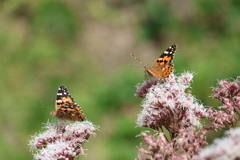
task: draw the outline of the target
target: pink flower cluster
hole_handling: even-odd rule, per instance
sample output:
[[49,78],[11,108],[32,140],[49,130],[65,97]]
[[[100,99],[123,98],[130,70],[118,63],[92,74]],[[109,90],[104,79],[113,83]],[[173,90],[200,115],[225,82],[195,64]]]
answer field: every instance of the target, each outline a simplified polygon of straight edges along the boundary
[[69,159],[69,160],[73,159],[79,155],[83,155],[84,151],[82,147],[83,145],[88,139],[90,135],[94,134],[96,134],[92,132],[97,129],[91,122],[86,121],[82,122],[76,122],[72,123],[68,122],[52,123],[47,123],[45,127],[46,131],[37,135],[33,136],[31,140],[30,139],[31,150],[37,150],[37,154],[34,154],[34,158],[38,160],[49,159]]
[[[155,80],[157,79],[148,80],[141,85],[137,85],[137,92],[136,97],[144,98],[142,104],[143,109],[141,113],[138,117],[137,124],[140,127],[146,127],[154,129],[156,133],[154,135],[143,131],[141,135],[149,148],[139,147],[139,153],[138,160],[151,160],[149,159],[160,160],[166,159],[175,160],[186,160],[193,159],[200,160],[216,158],[216,157],[221,156],[225,153],[230,153],[221,148],[222,149],[216,149],[216,147],[210,147],[211,152],[208,152],[208,148],[205,148],[206,144],[206,134],[208,130],[217,130],[225,128],[229,128],[239,123],[238,119],[240,111],[240,96],[239,77],[231,83],[225,80],[219,81],[220,87],[213,88],[214,93],[213,97],[218,99],[224,104],[216,109],[211,107],[206,108],[188,91],[186,89],[190,88],[190,83],[193,77],[193,73],[186,72],[179,76],[176,76],[172,74],[167,78],[163,80]],[[237,149],[240,148],[240,136],[233,136],[238,139],[234,145],[233,138],[229,138],[233,141],[228,143]],[[208,118],[211,123],[210,127],[203,126],[199,120]],[[239,158],[238,156],[234,156],[234,158]],[[225,156],[229,159],[230,156]]]
[[220,86],[221,87],[217,87],[213,88],[213,93],[214,91],[213,97],[221,101],[223,105],[219,107],[218,106],[218,110],[211,108],[210,108],[206,111],[208,112],[210,116],[210,120],[212,123],[212,127],[208,128],[211,129],[217,129],[228,128],[232,127],[235,123],[238,123],[236,115],[240,116],[240,90],[239,81],[240,77],[237,78],[237,79],[232,82],[228,82],[228,81],[224,79],[218,82]]
[[[180,76],[176,78],[172,73],[165,82],[161,81],[157,84],[155,80],[145,82],[143,85],[138,87],[137,92],[138,92],[137,96],[140,97],[145,97],[145,98],[142,104],[143,109],[137,120],[137,125],[140,126],[147,127],[158,130],[164,127],[171,133],[169,134],[174,134],[179,133],[179,131],[185,128],[192,127],[201,127],[200,119],[208,116],[207,112],[203,105],[199,103],[195,97],[189,93],[186,93],[185,90],[190,87],[189,84],[192,79],[193,75],[190,73],[185,73]],[[139,91],[148,91],[143,93],[141,96]]]
[[[162,132],[157,132],[154,136],[145,132],[142,132],[141,135],[148,146],[148,150],[144,149],[141,146],[138,150],[140,155],[136,158],[139,160],[151,160],[149,159],[160,160],[166,159],[173,160],[186,160],[191,159],[196,155],[197,155],[199,151],[203,150],[204,146],[207,144],[205,139],[206,131],[206,130],[197,131],[197,130],[193,128],[194,129],[187,128],[189,129],[184,129],[180,131],[180,135],[179,133],[175,138],[170,141],[166,138],[166,135]],[[142,155],[148,155],[152,158],[149,158],[141,156]]]
[[198,158],[200,160],[220,159],[225,160],[236,160],[240,159],[240,128],[236,128],[232,129],[228,130],[230,131],[225,132],[225,138],[221,139],[216,139],[212,145],[205,148],[205,150],[201,151]]

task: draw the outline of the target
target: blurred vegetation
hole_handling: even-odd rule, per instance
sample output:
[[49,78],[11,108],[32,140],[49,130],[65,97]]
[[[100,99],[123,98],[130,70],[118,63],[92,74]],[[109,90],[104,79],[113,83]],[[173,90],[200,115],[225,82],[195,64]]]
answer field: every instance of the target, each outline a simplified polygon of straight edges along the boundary
[[[192,84],[193,94],[207,106],[218,106],[219,102],[209,97],[212,93],[210,87],[216,85],[217,80],[225,78],[235,78],[239,75],[240,43],[240,2],[236,0],[228,1],[220,0],[204,1],[206,0],[184,1],[163,0],[159,1],[114,0],[96,1],[53,0],[31,1],[24,0],[14,1],[2,1],[0,3],[0,65],[1,109],[0,159],[13,159],[20,160],[32,159],[28,143],[30,136],[41,130],[42,124],[50,120],[55,121],[46,109],[41,109],[40,100],[48,110],[54,110],[55,97],[59,85],[64,84],[69,88],[71,94],[82,108],[88,120],[101,127],[96,137],[91,137],[85,145],[87,156],[82,156],[81,159],[96,159],[101,160],[112,159],[116,160],[133,159],[137,156],[137,147],[143,140],[139,137],[135,137],[145,128],[135,128],[137,116],[141,110],[140,104],[142,100],[134,97],[136,83],[144,82],[143,68],[129,67],[130,64],[140,66],[128,53],[133,53],[142,60],[145,65],[151,66],[157,57],[172,44],[176,43],[179,47],[174,60],[176,74],[189,70],[197,73]],[[216,132],[209,136],[209,141],[216,136]]]

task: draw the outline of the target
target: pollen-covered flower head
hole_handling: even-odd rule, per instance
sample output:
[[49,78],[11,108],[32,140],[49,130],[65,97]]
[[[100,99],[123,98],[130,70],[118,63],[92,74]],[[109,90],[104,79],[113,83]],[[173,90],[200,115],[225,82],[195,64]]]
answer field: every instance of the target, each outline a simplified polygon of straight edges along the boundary
[[38,160],[64,159],[72,159],[77,156],[79,155],[83,155],[84,151],[82,147],[83,145],[88,139],[90,135],[95,134],[93,131],[95,131],[98,127],[94,126],[91,122],[88,121],[80,122],[77,121],[73,123],[68,122],[54,123],[47,123],[45,127],[47,130],[44,132],[37,134],[39,135],[32,136],[32,138],[30,141],[31,150],[37,150],[37,154],[34,154],[34,158]]
[[190,127],[199,127],[201,126],[200,122],[200,118],[203,118],[207,116],[207,113],[203,105],[199,103],[195,97],[191,94],[185,92],[186,88],[190,88],[190,83],[193,77],[193,73],[186,72],[178,77],[172,74],[164,81],[160,80],[156,83],[156,80],[149,81],[145,82],[142,86],[138,86],[137,91],[145,91],[143,95],[138,92],[137,97],[145,97],[142,103],[143,110],[139,116],[137,121],[137,125],[140,126],[149,127],[155,129],[162,128],[163,126],[171,132],[178,133],[180,129]]

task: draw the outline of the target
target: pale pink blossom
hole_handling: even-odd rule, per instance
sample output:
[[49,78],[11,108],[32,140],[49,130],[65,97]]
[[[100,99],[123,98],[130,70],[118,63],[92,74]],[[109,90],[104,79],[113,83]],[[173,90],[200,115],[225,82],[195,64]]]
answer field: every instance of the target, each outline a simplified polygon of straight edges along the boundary
[[34,154],[34,158],[38,160],[43,160],[64,159],[68,159],[70,160],[80,155],[84,155],[84,153],[83,144],[88,140],[90,135],[95,135],[94,131],[99,127],[93,125],[91,122],[87,121],[79,122],[77,121],[73,123],[69,122],[52,123],[48,122],[44,128],[46,129],[45,131],[38,134],[34,135],[30,141],[30,145],[33,152],[36,151]]
[[[138,150],[139,154],[137,158],[139,160],[163,160],[167,159],[172,160],[188,160],[193,159],[197,160],[224,159],[240,159],[240,129],[236,130],[230,130],[228,136],[222,140],[216,140],[214,144],[208,148],[205,148],[207,144],[206,139],[206,134],[208,130],[217,130],[230,128],[239,123],[240,103],[240,96],[239,77],[232,82],[225,80],[219,80],[219,87],[212,88],[214,92],[213,97],[219,99],[223,104],[215,109],[212,107],[205,107],[191,94],[192,92],[188,90],[194,74],[186,72],[179,76],[172,74],[167,78],[163,80],[149,80],[145,82],[137,87],[137,97],[144,98],[142,104],[143,109],[138,117],[137,126],[150,128],[154,129],[155,134],[151,134],[151,132],[142,132],[141,135],[147,145],[147,149],[141,146]],[[210,126],[206,126],[199,121],[204,118],[210,120]]]
[[210,117],[210,121],[212,122],[212,126],[207,129],[215,129],[229,128],[238,123],[238,118],[240,114],[240,85],[239,87],[240,80],[239,82],[240,77],[236,77],[238,78],[232,82],[230,82],[224,79],[218,82],[219,86],[220,87],[213,87],[213,92],[215,93],[211,96],[221,101],[223,106],[219,106],[218,109],[209,108],[207,111],[208,112]]
[[145,149],[142,147],[138,148],[139,156],[136,158],[139,160],[146,160],[149,158],[142,155],[150,155],[152,159],[156,160],[159,159],[163,160],[166,159],[173,159],[171,160],[180,159],[190,159],[197,155],[199,151],[201,151],[207,143],[205,138],[206,132],[205,130],[197,131],[198,130],[187,128],[189,129],[181,130],[180,133],[175,138],[169,141],[166,137],[165,133],[157,131],[154,135],[150,135],[152,134],[146,132],[142,132],[141,135],[143,138],[148,147],[149,148]]
[[169,77],[163,84],[161,80],[157,84],[153,83],[149,87],[149,81],[143,83],[143,85],[138,87],[137,91],[141,90],[148,91],[140,96],[145,96],[142,105],[143,109],[141,113],[138,117],[137,124],[138,126],[149,127],[154,129],[158,129],[163,127],[167,128],[171,132],[175,133],[184,128],[194,126],[201,127],[200,119],[208,116],[207,112],[203,105],[199,103],[199,101],[191,94],[184,91],[190,87],[190,83],[192,79],[193,75],[187,72],[176,78],[172,73]]
[[212,159],[219,160],[233,160],[240,159],[240,128],[234,128],[236,129],[231,129],[228,131],[226,131],[224,138],[220,139],[216,139],[213,144],[207,147],[203,150],[200,152],[199,157],[195,157],[195,159],[208,160]]

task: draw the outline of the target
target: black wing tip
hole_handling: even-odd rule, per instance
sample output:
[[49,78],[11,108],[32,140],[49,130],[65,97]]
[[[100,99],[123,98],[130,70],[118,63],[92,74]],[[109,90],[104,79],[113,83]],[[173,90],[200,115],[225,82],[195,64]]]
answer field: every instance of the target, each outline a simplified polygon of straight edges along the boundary
[[178,48],[177,44],[174,44],[170,47],[177,49]]
[[67,87],[64,85],[60,85],[59,90],[58,88],[58,93],[64,93],[64,95],[70,95],[70,94]]
[[68,88],[64,85],[60,85],[59,90],[64,90],[68,92]]
[[66,86],[62,84],[61,86],[60,84],[60,88],[68,88]]

